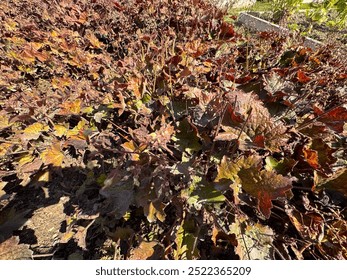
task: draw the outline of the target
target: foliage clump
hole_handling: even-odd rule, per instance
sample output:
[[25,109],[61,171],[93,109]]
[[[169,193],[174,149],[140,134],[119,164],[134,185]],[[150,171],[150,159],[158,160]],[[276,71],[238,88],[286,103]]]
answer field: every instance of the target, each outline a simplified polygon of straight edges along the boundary
[[[223,19],[223,13],[203,0],[183,1],[111,1],[94,0],[59,1],[52,4],[40,1],[13,1],[0,2],[1,33],[0,50],[0,111],[1,199],[5,200],[0,209],[4,213],[19,203],[18,198],[27,189],[35,190],[48,188],[52,195],[70,195],[70,207],[59,244],[60,248],[72,243],[83,251],[86,258],[173,259],[322,258],[333,259],[346,258],[346,225],[345,200],[337,200],[338,194],[347,195],[343,184],[346,171],[346,62],[342,61],[337,49],[329,48],[314,51],[278,34],[264,33],[247,36]],[[1,239],[7,239],[13,232],[8,230]],[[107,248],[101,246],[99,240],[106,240]],[[20,202],[30,206],[29,200]]]

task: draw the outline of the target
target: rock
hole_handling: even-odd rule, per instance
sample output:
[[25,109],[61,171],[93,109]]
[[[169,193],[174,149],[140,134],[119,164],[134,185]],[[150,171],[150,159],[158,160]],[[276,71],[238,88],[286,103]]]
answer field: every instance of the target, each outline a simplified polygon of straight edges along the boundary
[[252,6],[254,3],[255,5],[256,0],[209,0],[218,8],[224,10],[231,8],[244,8]]

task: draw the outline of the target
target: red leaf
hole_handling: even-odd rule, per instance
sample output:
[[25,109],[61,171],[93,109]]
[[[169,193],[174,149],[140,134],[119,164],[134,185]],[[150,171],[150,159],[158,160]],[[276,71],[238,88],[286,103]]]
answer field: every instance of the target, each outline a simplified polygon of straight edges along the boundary
[[344,125],[347,121],[347,109],[341,106],[333,109],[319,118],[319,121],[322,122],[335,131],[339,133],[343,132],[344,126]]
[[300,68],[297,73],[297,78],[300,83],[306,83],[310,81],[311,79],[311,78],[307,76],[305,72],[303,72]]
[[223,37],[233,37],[235,36],[235,32],[233,27],[232,25],[225,22],[223,22],[221,26],[220,35]]

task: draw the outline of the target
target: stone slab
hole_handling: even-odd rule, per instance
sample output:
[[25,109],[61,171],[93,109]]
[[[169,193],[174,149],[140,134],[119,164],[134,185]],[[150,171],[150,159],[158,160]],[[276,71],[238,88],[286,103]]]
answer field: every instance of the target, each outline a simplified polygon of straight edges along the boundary
[[[267,32],[276,32],[280,33],[289,34],[290,30],[288,29],[272,23],[265,20],[249,14],[245,12],[241,12],[239,15],[238,20],[239,23],[248,28],[255,31],[262,32],[266,31]],[[321,42],[316,40],[309,37],[304,37],[304,46],[308,47],[312,49],[316,49],[322,46]]]

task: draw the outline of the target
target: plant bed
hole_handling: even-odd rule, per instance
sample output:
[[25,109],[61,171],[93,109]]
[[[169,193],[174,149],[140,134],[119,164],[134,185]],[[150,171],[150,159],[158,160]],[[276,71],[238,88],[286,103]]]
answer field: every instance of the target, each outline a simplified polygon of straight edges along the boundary
[[253,34],[226,21],[223,13],[204,1],[122,0],[112,2],[100,0],[57,1],[53,4],[39,0],[0,2],[0,80],[0,259],[163,259],[172,260],[195,259],[347,259],[347,192],[345,186],[347,171],[346,153],[347,121],[346,95],[347,67],[346,59],[333,48],[309,49],[277,33],[261,32]]

